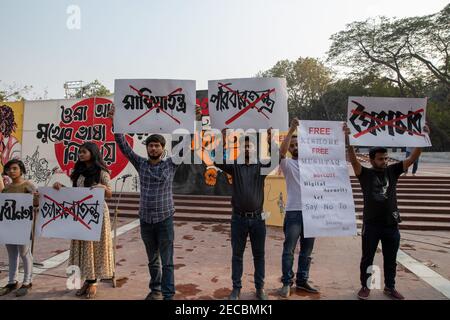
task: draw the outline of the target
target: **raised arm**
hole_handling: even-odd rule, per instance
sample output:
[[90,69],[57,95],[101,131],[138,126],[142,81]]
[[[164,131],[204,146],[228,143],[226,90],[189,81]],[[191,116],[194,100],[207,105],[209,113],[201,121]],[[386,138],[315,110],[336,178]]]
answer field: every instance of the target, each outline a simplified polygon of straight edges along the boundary
[[290,143],[292,137],[294,133],[299,125],[299,120],[296,116],[294,119],[292,119],[290,127],[287,135],[284,139],[280,147],[280,161],[286,157]]
[[[125,136],[122,134],[115,133],[114,136],[116,142],[118,146],[121,151],[137,170],[139,168],[139,164],[143,161],[146,161],[146,159],[140,156],[132,150],[132,149],[126,140]],[[108,114],[109,118],[113,121],[114,121],[114,116],[115,108],[113,104]]]
[[347,126],[347,125],[344,121],[343,128],[345,135],[345,139],[348,152],[349,159],[353,168],[355,175],[357,176],[361,175],[362,167],[356,156],[356,154],[354,148],[349,144],[349,140],[350,130]]
[[[403,170],[406,171],[419,157],[421,153],[422,149],[418,147],[414,148],[409,157],[403,161]],[[428,125],[425,125],[423,128],[423,132],[430,134],[430,129]]]
[[421,153],[421,148],[417,147],[413,149],[413,150],[409,157],[404,160],[403,161],[403,170],[406,171],[419,157]]

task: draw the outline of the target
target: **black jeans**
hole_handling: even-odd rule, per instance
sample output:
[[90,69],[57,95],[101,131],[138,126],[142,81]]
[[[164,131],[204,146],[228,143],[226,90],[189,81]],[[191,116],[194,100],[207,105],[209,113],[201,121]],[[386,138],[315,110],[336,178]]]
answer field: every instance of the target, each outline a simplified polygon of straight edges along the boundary
[[241,280],[243,272],[243,257],[247,241],[247,237],[249,234],[252,250],[255,270],[254,277],[254,281],[256,289],[260,289],[264,288],[265,268],[265,246],[266,228],[265,221],[260,218],[251,218],[243,217],[237,214],[233,214],[231,224],[232,263],[232,276],[233,288],[240,289],[242,288],[242,284]]
[[395,288],[396,265],[397,267],[396,259],[400,241],[400,235],[398,226],[381,226],[366,224],[364,224],[362,231],[362,256],[360,266],[360,279],[362,287],[368,287],[367,281],[371,275],[371,274],[367,272],[368,267],[372,266],[379,241],[381,241],[382,247],[385,284],[386,288]]
[[[173,216],[159,223],[151,224],[146,223],[141,220],[141,236],[145,246],[149,262],[148,265],[151,279],[150,280],[149,287],[152,292],[162,292],[163,297],[166,299],[172,298],[175,294],[174,271],[173,256],[174,248],[173,250],[174,235]],[[162,271],[161,268],[161,261],[162,263]]]

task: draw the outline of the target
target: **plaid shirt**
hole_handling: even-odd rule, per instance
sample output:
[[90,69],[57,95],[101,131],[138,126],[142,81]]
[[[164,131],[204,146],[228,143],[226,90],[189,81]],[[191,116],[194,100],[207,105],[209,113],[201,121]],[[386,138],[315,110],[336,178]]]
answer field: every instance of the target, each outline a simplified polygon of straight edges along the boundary
[[163,221],[173,215],[175,211],[173,198],[172,185],[177,167],[170,158],[161,161],[155,165],[150,164],[149,160],[136,154],[130,147],[123,134],[115,134],[115,139],[122,153],[126,156],[138,172],[140,181],[140,201],[139,216],[142,221],[152,224]]

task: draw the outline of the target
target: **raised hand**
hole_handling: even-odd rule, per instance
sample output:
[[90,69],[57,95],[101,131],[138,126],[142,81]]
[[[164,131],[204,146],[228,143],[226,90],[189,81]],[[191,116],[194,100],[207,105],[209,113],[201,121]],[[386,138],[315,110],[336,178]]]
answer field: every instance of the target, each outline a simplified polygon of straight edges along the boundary
[[290,129],[295,130],[299,125],[299,119],[296,117],[292,119],[291,122]]
[[114,120],[115,107],[113,103],[109,111],[108,112],[108,117],[112,120]]
[[56,182],[53,184],[53,188],[57,190],[60,190],[63,186],[64,188],[64,185],[58,182]]

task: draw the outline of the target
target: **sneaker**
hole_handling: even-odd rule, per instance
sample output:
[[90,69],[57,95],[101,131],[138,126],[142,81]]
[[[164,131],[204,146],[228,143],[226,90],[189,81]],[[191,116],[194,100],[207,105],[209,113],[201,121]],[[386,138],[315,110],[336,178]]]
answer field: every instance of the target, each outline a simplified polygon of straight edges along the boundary
[[290,285],[283,285],[283,287],[281,288],[279,293],[281,297],[286,298],[288,298],[290,295],[290,289],[291,289]]
[[385,287],[383,291],[386,295],[395,300],[403,300],[405,299],[403,295],[402,295],[394,288],[390,289],[390,288]]
[[307,283],[309,282],[302,282],[304,283],[297,284],[296,287],[297,289],[305,291],[310,293],[317,294],[320,292],[316,289],[312,287]]
[[162,300],[163,298],[162,293],[159,291],[152,291],[146,296],[145,300]]
[[362,287],[359,291],[357,295],[359,299],[366,300],[369,298],[370,293],[370,289],[369,289],[366,287]]
[[256,298],[259,300],[269,300],[268,296],[267,295],[264,290],[265,289],[257,289],[256,292]]
[[228,299],[231,300],[239,300],[240,298],[240,289],[234,288],[233,289]]
[[32,288],[32,284],[31,283],[27,285],[22,285],[16,292],[16,297],[21,297],[27,295],[28,293],[31,289]]
[[18,288],[19,286],[17,280],[16,282],[12,284],[8,284],[4,287],[0,288],[0,296],[1,296],[5,295]]

